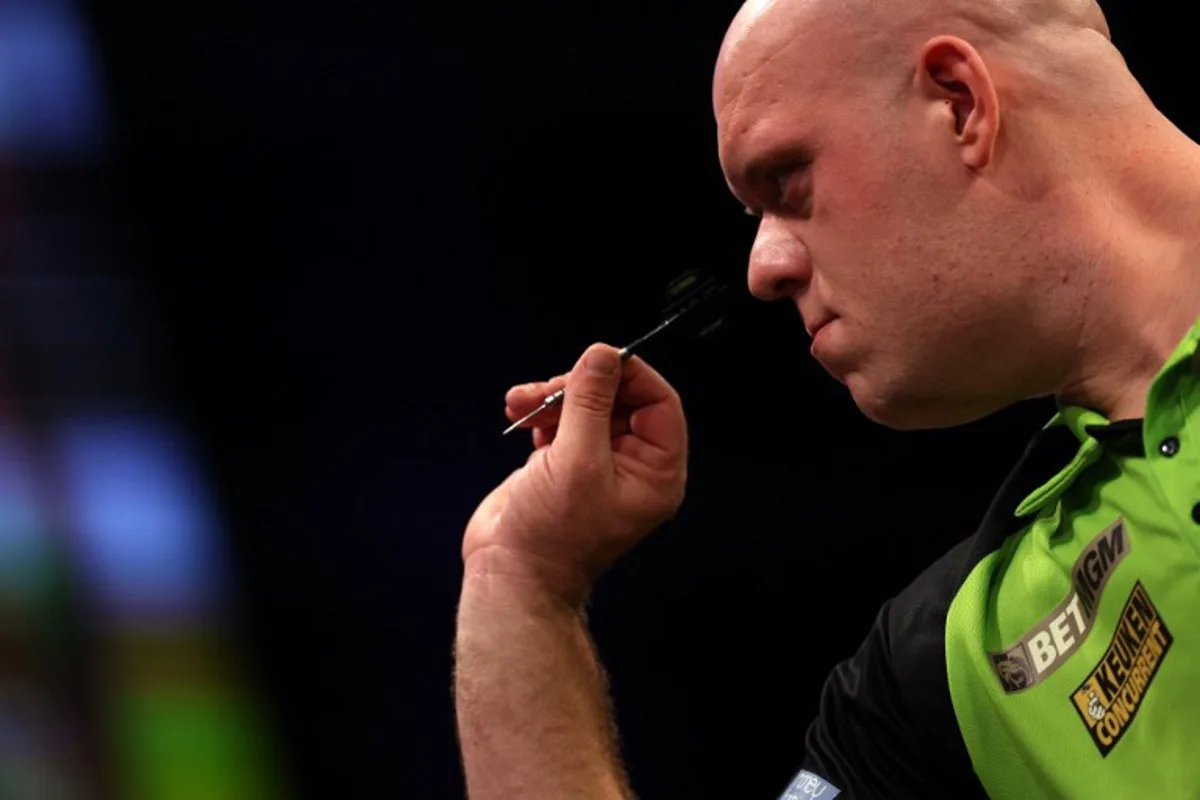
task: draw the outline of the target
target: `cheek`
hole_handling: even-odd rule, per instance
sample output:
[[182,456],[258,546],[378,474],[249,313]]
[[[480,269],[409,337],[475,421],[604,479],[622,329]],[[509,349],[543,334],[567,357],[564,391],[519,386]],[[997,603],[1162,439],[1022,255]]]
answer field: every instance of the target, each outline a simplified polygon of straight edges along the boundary
[[815,195],[814,222],[835,229],[864,231],[869,229],[875,221],[892,213],[892,200],[886,166],[877,163],[872,159],[857,159],[848,157],[832,158],[822,165],[822,171],[814,175]]
[[835,156],[824,160],[820,174],[814,174],[816,191],[810,240],[816,275],[829,283],[830,299],[865,327],[894,329],[918,327],[934,308],[950,309],[954,302],[955,286],[962,276],[953,261],[962,255],[945,220],[938,222],[935,205],[945,200],[925,164],[912,163],[912,154],[892,142],[870,143],[850,141]]
[[840,273],[853,272],[862,275],[872,285],[864,288],[898,288],[897,282],[911,273],[910,264],[921,261],[919,254],[924,244],[920,197],[912,189],[912,176],[875,159],[851,160],[826,182],[827,190],[817,189],[813,229],[819,232],[831,254],[830,268]]

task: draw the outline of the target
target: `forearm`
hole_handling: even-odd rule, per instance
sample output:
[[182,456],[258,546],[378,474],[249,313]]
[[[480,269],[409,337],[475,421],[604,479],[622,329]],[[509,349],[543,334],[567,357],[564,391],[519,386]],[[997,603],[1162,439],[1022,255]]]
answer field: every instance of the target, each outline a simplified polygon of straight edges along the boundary
[[632,797],[620,761],[609,705],[605,674],[596,656],[581,609],[539,588],[537,582],[517,576],[469,571],[464,580],[458,613],[455,684],[459,736],[470,800],[525,798],[531,800],[588,799],[622,800]]

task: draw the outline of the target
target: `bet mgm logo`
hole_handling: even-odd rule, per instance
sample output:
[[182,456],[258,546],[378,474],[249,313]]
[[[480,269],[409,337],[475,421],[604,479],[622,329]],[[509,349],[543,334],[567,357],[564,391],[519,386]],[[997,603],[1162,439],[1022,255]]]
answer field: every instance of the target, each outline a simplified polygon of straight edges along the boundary
[[1035,625],[1018,641],[1004,651],[988,653],[1004,692],[1011,693],[1022,691],[1048,678],[1078,650],[1091,632],[1098,607],[1108,582],[1118,566],[1130,553],[1132,544],[1127,535],[1123,520],[1119,519],[1099,533],[1085,548],[1072,567],[1071,591],[1044,619]]
[[1137,581],[1123,610],[1112,640],[1104,656],[1084,681],[1073,693],[1071,698],[1101,755],[1106,756],[1119,741],[1132,722],[1173,640],[1159,613],[1141,583]]

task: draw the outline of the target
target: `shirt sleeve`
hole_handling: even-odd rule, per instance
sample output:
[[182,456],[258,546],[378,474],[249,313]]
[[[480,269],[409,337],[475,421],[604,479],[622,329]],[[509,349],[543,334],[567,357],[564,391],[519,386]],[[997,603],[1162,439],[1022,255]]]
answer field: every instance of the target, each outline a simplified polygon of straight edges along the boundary
[[802,776],[824,780],[840,791],[838,798],[865,800],[869,798],[983,798],[987,797],[972,768],[950,699],[944,648],[946,610],[965,576],[969,538],[938,560],[901,593],[884,604],[863,644],[854,656],[835,667],[823,686],[818,715],[808,728]]

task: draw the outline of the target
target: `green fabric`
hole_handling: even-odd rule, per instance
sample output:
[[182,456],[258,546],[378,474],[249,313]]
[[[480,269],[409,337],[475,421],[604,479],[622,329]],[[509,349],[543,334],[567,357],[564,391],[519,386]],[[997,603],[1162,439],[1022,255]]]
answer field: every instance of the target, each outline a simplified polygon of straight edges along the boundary
[[177,687],[133,689],[119,698],[116,737],[126,771],[125,797],[134,800],[276,800],[283,796],[283,788],[270,768],[273,758],[265,739],[263,724],[253,710],[225,686],[209,687]]
[[[1062,408],[1049,425],[1066,425],[1081,442],[1076,456],[1061,472],[1026,498],[1017,509],[1018,517],[1030,516],[1023,528],[975,566],[949,607],[946,623],[946,662],[952,702],[973,766],[990,795],[997,798],[1200,797],[1200,527],[1191,509],[1200,501],[1200,320],[1158,373],[1150,389],[1143,429],[1144,457],[1105,447],[1086,432],[1086,426],[1108,423],[1099,413],[1080,408]],[[1073,573],[1082,554],[1085,574],[1098,576],[1108,564],[1107,583],[1092,595],[1094,617],[1086,615],[1089,591]],[[1180,441],[1174,456],[1164,455],[1159,446],[1172,435]],[[1007,685],[998,672],[1006,670],[1013,682]]]

